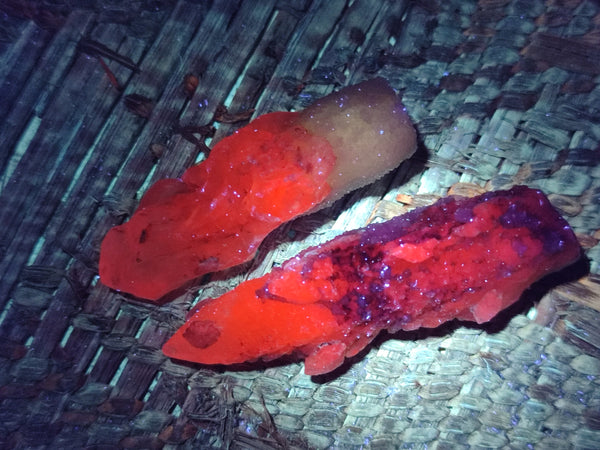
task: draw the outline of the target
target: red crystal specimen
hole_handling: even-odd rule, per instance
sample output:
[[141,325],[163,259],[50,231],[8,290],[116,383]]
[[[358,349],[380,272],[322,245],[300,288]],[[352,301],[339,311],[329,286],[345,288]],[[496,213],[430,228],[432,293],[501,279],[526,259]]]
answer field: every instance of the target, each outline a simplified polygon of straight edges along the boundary
[[146,299],[157,300],[169,292],[204,274],[234,266],[252,258],[264,237],[282,223],[294,217],[327,205],[347,192],[370,182],[392,169],[414,152],[416,145],[415,131],[395,93],[383,79],[376,79],[349,87],[325,97],[301,112],[280,112],[263,115],[214,146],[207,160],[187,170],[180,179],[161,180],[154,184],[143,197],[136,212],[128,222],[110,230],[102,243],[99,267],[101,281],[108,286]]
[[129,222],[110,231],[102,244],[100,266],[101,279],[106,285],[135,294],[140,297],[155,299],[203,274],[244,262],[253,254],[265,235],[281,223],[305,211],[325,198],[330,190],[325,180],[335,161],[331,147],[325,140],[309,136],[304,128],[296,127],[284,133],[278,133],[277,127],[286,128],[294,113],[273,113],[259,118],[253,122],[253,128],[243,128],[214,148],[206,161],[187,170],[180,179],[164,179],[154,184],[143,197],[136,213]]
[[540,191],[519,186],[507,191],[490,192],[475,198],[450,197],[386,222],[346,233],[325,244],[304,251],[263,277],[247,281],[221,297],[204,302],[191,312],[187,321],[163,347],[164,354],[173,358],[208,364],[231,364],[260,359],[269,360],[294,352],[305,358],[305,373],[312,375],[326,373],[341,365],[345,358],[355,355],[385,329],[391,332],[437,326],[454,318],[484,323],[516,301],[525,289],[541,277],[571,264],[580,257],[580,247],[571,229]]

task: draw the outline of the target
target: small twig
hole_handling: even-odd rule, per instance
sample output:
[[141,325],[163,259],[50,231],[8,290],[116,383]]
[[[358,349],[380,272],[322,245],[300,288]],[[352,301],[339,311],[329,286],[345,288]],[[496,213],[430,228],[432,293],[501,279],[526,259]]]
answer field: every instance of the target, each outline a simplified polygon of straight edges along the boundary
[[85,38],[82,38],[78,44],[78,50],[88,55],[96,58],[108,77],[110,82],[117,90],[121,91],[122,87],[114,74],[102,58],[102,56],[112,60],[137,73],[140,71],[138,66],[129,58],[118,53],[112,50],[106,46],[96,41]]
[[247,120],[253,115],[254,109],[250,109],[236,113],[230,113],[227,108],[223,105],[219,105],[216,110],[214,116],[214,121],[222,123],[234,123]]
[[99,58],[100,57],[105,57],[112,60],[137,73],[140,72],[139,66],[129,58],[120,54],[104,45],[96,41],[84,38],[78,42],[78,50],[90,56]]
[[[200,126],[180,126],[175,129],[175,132],[181,135],[184,139],[193,144],[201,151],[207,153],[211,151],[204,142],[205,138],[214,136],[216,130],[213,126],[209,125],[202,125]],[[202,138],[197,138],[194,134],[199,134]]]

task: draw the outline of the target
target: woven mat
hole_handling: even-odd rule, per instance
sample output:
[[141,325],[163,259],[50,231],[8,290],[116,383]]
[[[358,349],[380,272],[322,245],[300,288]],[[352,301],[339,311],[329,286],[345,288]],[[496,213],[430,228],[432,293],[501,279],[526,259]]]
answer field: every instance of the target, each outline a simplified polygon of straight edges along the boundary
[[[2,1],[0,9],[0,183],[0,448],[527,448],[600,448],[600,332],[597,327],[600,304],[600,84],[600,6],[592,0],[371,1],[359,0],[81,2]],[[381,220],[450,193],[499,189],[515,183],[543,189],[577,232],[590,262],[566,270],[558,288],[529,291],[520,302],[485,327],[455,323],[436,329],[380,337],[368,350],[331,375],[311,378],[303,374],[302,363],[274,363],[236,371],[173,363],[159,350],[195,301],[221,294],[246,278],[260,275],[304,248],[375,220]],[[377,76],[384,76],[401,94],[421,138],[418,154],[393,173],[319,213],[290,222],[267,238],[256,261],[223,273],[167,305],[158,308],[115,293],[100,284],[97,277],[98,247],[108,228],[127,219],[140,196],[155,179],[177,176],[203,156],[199,126],[210,124],[219,105],[227,106],[230,120],[216,122],[215,142],[241,124],[229,123],[255,108],[255,114],[301,107],[339,87]],[[194,93],[184,90],[185,75],[192,73],[201,81]],[[102,59],[112,76],[97,58],[108,48],[127,59]]]

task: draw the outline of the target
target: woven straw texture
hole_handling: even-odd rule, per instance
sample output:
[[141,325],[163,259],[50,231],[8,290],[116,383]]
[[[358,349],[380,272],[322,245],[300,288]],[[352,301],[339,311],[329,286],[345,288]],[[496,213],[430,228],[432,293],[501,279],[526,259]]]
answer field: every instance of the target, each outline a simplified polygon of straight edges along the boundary
[[[600,304],[600,100],[600,6],[593,0],[475,0],[379,1],[367,0],[161,1],[4,1],[0,2],[0,256],[0,448],[246,448],[454,448],[600,448],[600,332],[597,327]],[[172,362],[160,350],[194,302],[219,295],[247,278],[261,275],[306,247],[372,221],[382,220],[451,193],[474,193],[506,187],[519,183],[543,189],[577,232],[589,260],[560,273],[565,282],[554,288],[528,292],[520,302],[486,326],[455,323],[436,329],[380,337],[368,350],[331,375],[312,378],[304,375],[302,363],[255,364],[238,371]],[[383,179],[352,194],[326,210],[293,221],[268,236],[254,262],[216,275],[170,304],[155,307],[104,288],[97,278],[98,245],[109,228],[127,219],[141,195],[156,179],[178,176],[203,154],[202,125],[216,125],[213,143],[243,124],[249,114],[300,108],[335,89],[380,75],[400,92],[420,137],[416,156]],[[194,74],[201,82],[194,92],[184,88],[185,75]],[[120,61],[103,56],[108,48],[124,58]],[[228,110],[214,118],[220,104]]]

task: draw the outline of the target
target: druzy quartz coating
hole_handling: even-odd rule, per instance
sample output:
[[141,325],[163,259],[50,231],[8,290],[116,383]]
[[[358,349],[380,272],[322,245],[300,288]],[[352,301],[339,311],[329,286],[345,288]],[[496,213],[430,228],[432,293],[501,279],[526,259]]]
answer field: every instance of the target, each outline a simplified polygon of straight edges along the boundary
[[108,232],[101,245],[99,268],[101,282],[112,288],[154,301],[160,300],[164,295],[205,274],[238,265],[252,258],[265,236],[283,222],[328,205],[348,192],[373,181],[399,165],[401,161],[411,156],[416,149],[416,133],[397,95],[383,79],[377,78],[332,93],[300,112],[277,112],[263,115],[216,144],[205,161],[188,169],[179,179],[166,179],[156,182],[144,195],[135,213],[127,223],[114,227]]
[[208,364],[231,364],[260,359],[269,360],[293,353],[305,359],[305,373],[312,375],[327,373],[341,365],[345,358],[355,355],[372,341],[380,331],[414,330],[420,327],[432,328],[452,319],[487,322],[503,309],[514,303],[531,284],[545,275],[570,265],[580,257],[580,246],[571,229],[540,191],[517,185],[512,190],[492,192],[473,198],[449,197],[388,221],[345,233],[327,243],[307,249],[263,277],[247,281],[220,297],[202,302],[190,313],[186,322],[163,347],[164,354],[173,358]]

